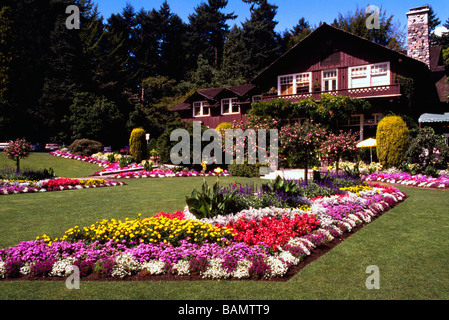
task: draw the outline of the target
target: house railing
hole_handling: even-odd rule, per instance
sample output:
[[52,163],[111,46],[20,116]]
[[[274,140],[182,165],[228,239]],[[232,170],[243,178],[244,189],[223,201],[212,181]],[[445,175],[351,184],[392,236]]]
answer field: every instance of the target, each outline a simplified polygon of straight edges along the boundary
[[394,84],[392,85],[377,86],[358,88],[348,89],[329,91],[316,91],[308,93],[296,94],[285,95],[269,94],[264,94],[262,97],[262,101],[265,101],[282,98],[294,102],[305,99],[312,98],[319,101],[321,94],[328,94],[332,96],[337,96],[339,95],[348,96],[352,98],[367,98],[390,97],[394,97],[401,96],[400,84]]

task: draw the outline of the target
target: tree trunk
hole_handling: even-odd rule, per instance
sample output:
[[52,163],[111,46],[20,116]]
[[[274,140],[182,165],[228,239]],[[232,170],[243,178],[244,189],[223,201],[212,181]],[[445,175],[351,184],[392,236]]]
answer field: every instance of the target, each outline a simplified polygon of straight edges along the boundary
[[309,161],[308,157],[306,157],[305,162],[305,174],[304,179],[307,185],[308,181],[308,165]]
[[20,171],[20,158],[17,157],[16,160],[16,169],[19,174]]

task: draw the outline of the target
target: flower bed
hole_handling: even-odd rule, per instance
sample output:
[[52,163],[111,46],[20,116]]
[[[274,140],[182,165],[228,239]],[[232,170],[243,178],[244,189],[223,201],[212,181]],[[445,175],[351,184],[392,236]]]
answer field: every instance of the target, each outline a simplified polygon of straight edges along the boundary
[[110,279],[136,276],[145,279],[157,279],[161,277],[170,277],[210,279],[280,279],[284,277],[315,251],[332,244],[335,240],[370,222],[375,218],[405,199],[406,195],[395,188],[375,185],[346,190],[342,190],[343,194],[308,199],[308,204],[300,207],[284,208],[267,207],[261,208],[250,208],[231,214],[199,219],[190,212],[188,207],[174,213],[160,213],[154,217],[119,220],[104,220],[90,226],[70,228],[57,239],[44,235],[33,241],[22,242],[13,247],[0,249],[0,278],[63,278],[72,274],[74,265],[79,268],[81,277],[89,279]]
[[106,167],[110,166],[110,162],[106,161],[107,160],[102,160],[91,157],[87,157],[79,155],[75,155],[68,152],[62,152],[58,150],[49,153],[50,155],[63,158],[76,160],[90,163],[98,165],[98,166],[106,168]]
[[215,170],[210,172],[188,171],[175,171],[170,169],[162,170],[163,169],[144,170],[144,166],[140,164],[130,164],[125,167],[120,167],[120,164],[116,162],[112,163],[97,156],[95,157],[87,157],[76,155],[66,152],[55,151],[50,153],[50,155],[70,159],[87,162],[98,165],[104,169],[94,174],[97,175],[106,175],[112,179],[150,178],[179,177],[206,176],[229,176],[229,172],[218,168]]
[[449,176],[444,174],[441,175],[437,178],[427,176],[423,175],[413,175],[404,172],[400,173],[388,174],[389,173],[376,172],[362,178],[366,181],[384,182],[388,183],[399,184],[406,186],[420,187],[425,188],[435,188],[442,189],[449,188]]
[[[204,172],[192,171],[179,171],[175,172],[171,170],[167,170],[155,169],[156,170],[147,171],[143,170],[128,172],[124,172],[116,174],[108,175],[108,177],[118,179],[127,179],[150,178],[155,178],[178,177],[194,177],[198,176],[202,177],[215,176],[229,176],[228,172],[224,170],[208,172],[202,173]],[[101,172],[108,172],[106,170]]]
[[22,181],[0,180],[0,195],[16,194],[23,193],[31,193],[44,192],[80,189],[104,187],[121,186],[126,183],[113,180],[101,179],[80,179],[58,178],[56,179],[50,179],[38,181]]

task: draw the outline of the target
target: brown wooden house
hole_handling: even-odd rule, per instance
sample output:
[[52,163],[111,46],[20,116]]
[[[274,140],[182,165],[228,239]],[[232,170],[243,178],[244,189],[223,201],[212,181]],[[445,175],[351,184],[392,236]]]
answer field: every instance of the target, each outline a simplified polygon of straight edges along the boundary
[[[377,124],[382,117],[390,111],[408,115],[417,121],[422,113],[442,113],[440,99],[431,69],[431,52],[428,40],[428,7],[413,8],[408,14],[409,20],[409,49],[407,54],[398,52],[381,45],[326,24],[322,25],[256,76],[249,85],[231,88],[206,89],[199,91],[173,110],[180,112],[184,120],[200,120],[209,127],[216,127],[219,123],[242,119],[253,101],[276,99],[283,98],[294,102],[307,98],[320,99],[321,94],[340,95],[369,100],[372,109],[368,112],[352,114],[347,124],[342,125],[359,132],[362,139],[375,135]],[[228,102],[230,98],[239,109],[232,107],[232,112],[228,113]],[[413,104],[406,98],[413,91]],[[208,107],[210,111],[200,112]]]

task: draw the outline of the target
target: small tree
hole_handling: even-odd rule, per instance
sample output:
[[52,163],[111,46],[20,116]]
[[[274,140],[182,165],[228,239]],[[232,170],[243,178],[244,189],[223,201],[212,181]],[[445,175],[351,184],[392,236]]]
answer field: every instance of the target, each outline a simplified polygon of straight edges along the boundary
[[336,169],[337,175],[339,170],[339,161],[341,158],[348,157],[354,155],[357,150],[357,133],[339,131],[341,132],[338,134],[330,133],[326,138],[326,139],[321,146],[321,151],[324,157],[331,163],[336,161]]
[[16,162],[16,168],[19,173],[20,169],[20,159],[27,158],[30,154],[33,149],[30,143],[29,143],[24,139],[17,139],[16,141],[12,142],[10,142],[8,146],[4,150],[8,159],[15,160]]
[[135,128],[131,133],[129,142],[130,146],[130,154],[136,163],[139,163],[147,157],[147,144],[145,136],[145,130],[141,128]]
[[318,150],[326,136],[326,130],[321,125],[317,124],[310,120],[306,120],[301,126],[298,122],[292,125],[287,125],[281,128],[279,137],[281,145],[285,153],[289,155],[298,154],[304,159],[305,165],[305,173],[304,180],[308,182],[308,168],[310,159],[314,156],[316,156]]

